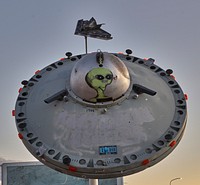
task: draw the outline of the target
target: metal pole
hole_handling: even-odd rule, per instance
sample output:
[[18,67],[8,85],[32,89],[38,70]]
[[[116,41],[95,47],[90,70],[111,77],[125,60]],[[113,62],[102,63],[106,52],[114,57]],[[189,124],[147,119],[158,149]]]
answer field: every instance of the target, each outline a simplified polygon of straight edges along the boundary
[[123,177],[119,177],[118,179],[117,177],[117,185],[124,185],[123,181]]
[[88,48],[87,43],[87,36],[85,36],[85,45],[86,55],[88,51],[87,50],[87,46]]
[[98,179],[89,179],[89,185],[98,185]]
[[171,185],[173,181],[177,180],[181,180],[183,178],[177,177],[179,178],[175,178],[170,181],[170,185]]

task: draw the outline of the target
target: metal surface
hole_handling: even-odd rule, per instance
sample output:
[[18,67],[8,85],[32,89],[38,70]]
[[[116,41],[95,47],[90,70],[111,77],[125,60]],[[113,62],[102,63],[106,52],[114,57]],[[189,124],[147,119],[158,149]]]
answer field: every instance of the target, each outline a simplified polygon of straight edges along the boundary
[[[157,163],[171,153],[177,145],[182,137],[186,124],[187,110],[185,97],[180,87],[175,79],[163,69],[154,64],[152,60],[145,60],[129,55],[94,52],[87,55],[80,55],[66,58],[52,64],[37,72],[24,86],[20,91],[16,104],[15,113],[16,123],[20,138],[31,153],[43,163],[52,168],[61,172],[75,176],[92,179],[101,178],[110,178],[123,176],[133,174],[145,169]],[[135,86],[141,90],[136,90]]]

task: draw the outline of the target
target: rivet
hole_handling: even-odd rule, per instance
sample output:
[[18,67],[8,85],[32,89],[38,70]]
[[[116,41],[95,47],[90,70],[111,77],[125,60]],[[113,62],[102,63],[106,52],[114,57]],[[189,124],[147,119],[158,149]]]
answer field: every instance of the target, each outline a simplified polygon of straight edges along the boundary
[[69,165],[71,161],[71,157],[70,159],[69,156],[68,157],[67,155],[63,157],[63,162],[64,164]]
[[26,80],[24,80],[20,83],[23,85],[27,85],[28,83],[28,81]]
[[102,114],[106,113],[108,111],[107,108],[105,108],[102,110]]
[[166,72],[169,76],[170,75],[173,73],[173,70],[171,69],[167,69]]
[[68,59],[72,56],[72,53],[70,52],[68,52],[64,55],[66,55]]
[[128,56],[131,54],[132,54],[132,50],[131,49],[127,49],[126,52]]
[[64,102],[67,102],[69,100],[67,96],[64,96],[63,99]]
[[136,99],[140,96],[137,94],[133,94],[132,98],[135,99]]

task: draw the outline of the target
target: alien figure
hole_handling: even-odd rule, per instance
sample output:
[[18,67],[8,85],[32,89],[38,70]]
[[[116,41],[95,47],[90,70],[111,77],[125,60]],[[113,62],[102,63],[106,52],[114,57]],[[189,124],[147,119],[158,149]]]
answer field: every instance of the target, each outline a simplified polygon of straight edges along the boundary
[[112,98],[111,97],[107,97],[104,93],[105,90],[107,85],[111,84],[113,79],[113,75],[111,71],[110,70],[105,68],[99,67],[100,68],[95,68],[88,72],[85,79],[86,79],[87,84],[92,88],[96,90],[97,94],[95,98],[90,99],[91,102],[103,102],[112,100]]

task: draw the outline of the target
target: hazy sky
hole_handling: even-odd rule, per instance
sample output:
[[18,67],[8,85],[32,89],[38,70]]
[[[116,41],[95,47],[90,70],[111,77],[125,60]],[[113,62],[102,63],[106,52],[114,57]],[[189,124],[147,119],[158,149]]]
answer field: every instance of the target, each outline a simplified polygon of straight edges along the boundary
[[84,53],[84,38],[74,35],[77,20],[82,19],[89,19],[94,16],[98,23],[107,23],[102,27],[113,35],[113,40],[109,41],[104,41],[92,39],[88,39],[89,51],[96,51],[100,48],[102,51],[117,52],[124,52],[128,47],[132,49],[134,55],[142,58],[149,57],[156,59],[156,63],[164,69],[172,68],[177,81],[181,86],[184,92],[188,94],[188,122],[185,134],[177,148],[165,159],[158,164],[140,173],[129,176],[124,179],[127,185],[167,185],[171,179],[182,176],[183,180],[174,181],[173,184],[182,185],[200,185],[200,147],[199,143],[200,139],[199,107],[200,75],[200,64],[199,60],[200,50],[200,0],[137,0],[72,0],[0,0],[0,76],[1,74],[0,83],[1,87],[0,96],[0,157],[9,160],[30,161],[35,159],[27,150],[17,136],[17,132],[14,119],[11,115],[11,111],[15,106],[16,99],[18,95],[18,90],[21,86],[21,81],[30,78],[36,70],[41,69],[63,57],[66,51],[71,51],[74,55]]

